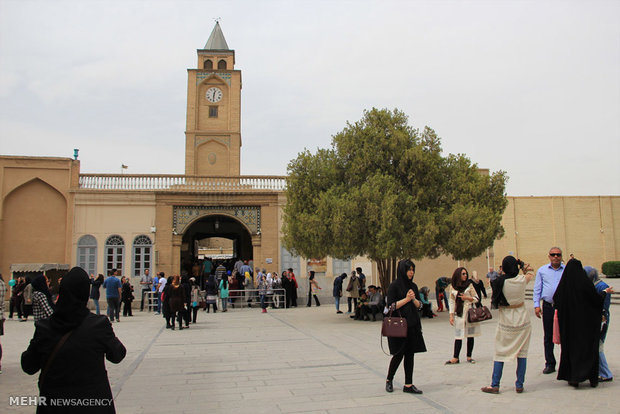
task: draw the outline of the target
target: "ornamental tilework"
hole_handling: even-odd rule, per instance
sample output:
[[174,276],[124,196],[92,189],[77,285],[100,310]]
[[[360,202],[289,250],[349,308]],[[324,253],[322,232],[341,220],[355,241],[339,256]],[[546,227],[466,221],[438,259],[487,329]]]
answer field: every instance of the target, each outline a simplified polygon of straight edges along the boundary
[[198,72],[196,76],[196,81],[197,85],[201,83],[204,79],[213,75],[220,78],[226,82],[230,87],[231,83],[231,73],[226,73],[204,72]]
[[182,234],[189,224],[202,217],[217,214],[221,214],[234,217],[248,227],[252,234],[257,234],[260,230],[260,207],[252,206],[233,206],[229,207],[211,206],[173,206],[173,226],[178,234]]

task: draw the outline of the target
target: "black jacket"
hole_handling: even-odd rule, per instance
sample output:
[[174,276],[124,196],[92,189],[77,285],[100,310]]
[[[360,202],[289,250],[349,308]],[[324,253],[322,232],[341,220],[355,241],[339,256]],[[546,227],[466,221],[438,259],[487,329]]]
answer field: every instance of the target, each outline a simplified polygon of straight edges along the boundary
[[[113,363],[119,363],[126,356],[126,349],[116,336],[107,317],[90,313],[72,333],[57,353],[42,384],[39,378],[40,395],[46,397],[48,406],[37,406],[37,413],[83,413],[85,406],[51,406],[49,402],[51,398],[109,399],[111,405],[87,408],[89,413],[114,413],[115,409],[112,400],[112,394],[105,366],[104,358]],[[26,351],[22,353],[21,360],[22,369],[28,374],[32,375],[43,369],[63,334],[52,329],[49,319],[44,319],[35,323],[35,333]]]
[[[394,315],[399,315],[407,320],[407,338],[388,338],[389,349],[392,355],[403,352],[408,353],[426,352],[426,348],[422,333],[422,328],[419,313],[412,301],[406,304],[394,312]],[[390,284],[387,295],[387,307],[406,297],[408,289],[397,279]],[[420,300],[418,289],[416,284],[412,282],[412,288],[416,299]]]

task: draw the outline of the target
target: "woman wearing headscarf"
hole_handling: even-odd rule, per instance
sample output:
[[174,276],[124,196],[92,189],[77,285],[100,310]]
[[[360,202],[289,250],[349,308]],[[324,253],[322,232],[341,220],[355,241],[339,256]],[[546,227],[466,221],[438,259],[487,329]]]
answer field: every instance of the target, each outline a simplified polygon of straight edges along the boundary
[[317,296],[317,291],[321,289],[315,279],[315,272],[313,271],[309,271],[309,279],[308,300],[307,307],[311,307],[312,302],[312,298],[313,296],[316,304],[316,306],[320,306],[320,304],[319,300]]
[[474,344],[474,337],[479,336],[481,332],[479,323],[472,323],[468,322],[467,317],[468,310],[479,300],[474,287],[467,271],[464,267],[458,267],[452,275],[450,294],[449,292],[449,322],[455,329],[455,338],[453,358],[445,362],[446,365],[459,364],[459,356],[462,345],[463,339],[467,337],[467,362],[472,363],[476,363],[472,356]]
[[170,309],[170,292],[172,284],[173,277],[169,276],[166,280],[162,275],[162,279],[165,281],[161,295],[162,297],[162,312],[164,317],[166,321],[166,328],[170,329],[174,327],[174,321],[172,313]]
[[495,394],[499,393],[499,386],[505,361],[506,362],[517,359],[517,377],[515,385],[517,393],[522,393],[526,369],[526,364],[531,334],[530,314],[524,305],[526,285],[536,276],[529,265],[523,265],[523,274],[519,274],[519,261],[512,256],[507,256],[503,259],[502,266],[504,273],[491,282],[493,291],[491,302],[492,308],[499,309],[499,318],[496,331],[494,364],[491,385],[481,388],[483,392]]
[[[5,319],[4,312],[5,297],[7,290],[7,286],[4,281],[2,274],[0,272],[0,336],[4,336],[4,323]],[[2,373],[1,367],[2,353],[2,347],[0,342],[0,373]]]
[[[190,276],[186,274],[182,274],[180,281],[180,284],[184,291],[185,304],[184,308],[183,319],[185,323],[185,327],[188,328],[191,321],[192,297],[191,292],[192,294],[192,285],[190,280]],[[197,280],[193,276],[192,279]]]
[[123,304],[123,317],[132,316],[132,302],[134,299],[133,293],[134,289],[130,282],[129,278],[123,276],[121,279],[121,300]]
[[480,279],[478,278],[477,271],[473,270],[475,271],[472,271],[472,284],[474,287],[477,295],[479,299],[478,300],[475,304],[476,307],[482,307],[482,297],[487,298],[487,295],[486,290],[484,286],[484,282]]
[[389,350],[392,357],[389,365],[386,383],[386,392],[393,392],[393,378],[400,364],[404,359],[405,383],[403,393],[423,394],[421,390],[417,389],[413,382],[414,354],[427,351],[423,337],[419,311],[422,305],[417,286],[413,281],[416,266],[409,259],[399,261],[397,269],[397,278],[389,285],[387,296],[387,306],[396,311],[407,321],[407,336],[404,338],[388,337]]
[[348,308],[347,314],[350,314],[352,311],[352,301],[353,303],[353,312],[357,308],[360,286],[360,281],[355,270],[351,271],[351,277],[347,285],[346,292]]
[[222,312],[227,312],[227,306],[229,298],[229,278],[231,273],[229,270],[227,275],[223,275],[221,281],[220,279],[219,288],[220,296],[222,307]]
[[588,279],[580,261],[576,259],[570,259],[567,263],[553,298],[555,308],[557,311],[561,345],[561,353],[557,379],[567,381],[572,387],[578,387],[580,382],[589,380],[592,387],[596,387],[598,383],[600,330],[603,312],[603,298],[597,292],[592,282]]
[[168,292],[170,313],[171,327],[170,329],[175,330],[175,318],[179,325],[179,330],[183,330],[183,320],[185,313],[185,305],[186,301],[185,294],[185,290],[183,286],[181,286],[179,275],[173,276],[171,285]]
[[206,295],[206,311],[208,314],[211,304],[213,307],[213,312],[216,313],[217,311],[217,300],[218,286],[217,281],[215,275],[210,275],[208,279],[205,287]]
[[599,382],[613,381],[613,375],[608,366],[604,352],[604,344],[609,325],[609,318],[610,314],[609,310],[611,297],[610,293],[614,292],[613,288],[609,287],[605,282],[599,279],[598,272],[595,268],[589,266],[585,266],[584,269],[588,277],[592,282],[596,290],[603,298],[603,318],[601,326],[601,334],[599,348]]
[[290,281],[290,287],[291,295],[290,293],[291,301],[290,300],[292,308],[293,307],[297,307],[297,303],[298,295],[297,296],[298,283],[295,275],[292,268],[288,268],[288,277]]
[[87,402],[97,399],[102,405],[88,407],[88,413],[115,413],[113,398],[105,366],[104,358],[113,363],[119,363],[125,357],[126,349],[115,335],[111,324],[106,316],[92,314],[87,307],[90,287],[89,278],[85,271],[75,266],[61,281],[57,306],[53,315],[48,319],[41,320],[35,323],[35,333],[27,349],[21,356],[22,369],[30,376],[41,370],[38,383],[41,397],[46,397],[47,405],[37,405],[37,413],[82,413],[86,411],[83,405],[54,406],[49,403],[54,399],[70,399]]
[[54,310],[54,304],[47,283],[47,277],[43,275],[36,276],[31,283],[33,291],[32,294],[32,301],[33,315],[35,323],[40,320],[50,317]]
[[99,315],[100,313],[100,307],[99,303],[100,295],[100,288],[104,281],[104,275],[99,273],[96,279],[92,274],[90,280],[91,286],[90,297],[95,305],[96,314]]

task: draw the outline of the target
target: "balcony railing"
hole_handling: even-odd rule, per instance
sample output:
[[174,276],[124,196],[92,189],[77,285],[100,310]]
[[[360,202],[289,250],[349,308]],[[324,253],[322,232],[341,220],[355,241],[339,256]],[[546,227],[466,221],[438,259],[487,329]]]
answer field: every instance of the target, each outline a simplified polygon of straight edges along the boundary
[[286,185],[286,176],[241,176],[227,177],[205,176],[165,175],[103,174],[80,174],[79,183],[79,190],[135,191],[159,191],[182,192],[264,192],[284,191]]

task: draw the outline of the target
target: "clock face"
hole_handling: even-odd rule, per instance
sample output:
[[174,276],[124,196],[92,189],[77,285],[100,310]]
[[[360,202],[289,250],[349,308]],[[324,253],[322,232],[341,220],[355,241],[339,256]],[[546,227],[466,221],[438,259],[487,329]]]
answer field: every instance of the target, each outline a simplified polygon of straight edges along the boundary
[[221,90],[219,88],[215,87],[210,87],[206,92],[206,99],[210,102],[215,103],[220,101],[221,100],[223,95]]

